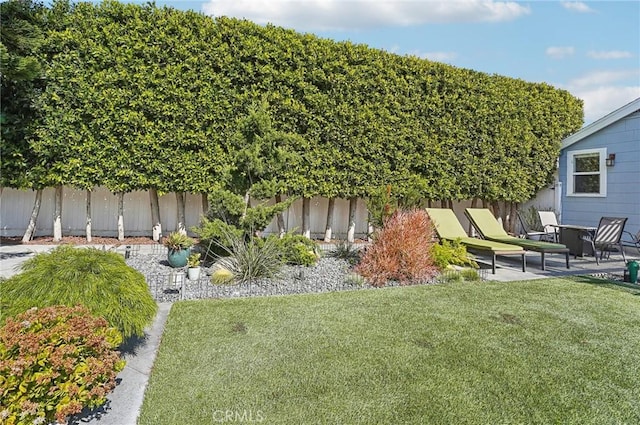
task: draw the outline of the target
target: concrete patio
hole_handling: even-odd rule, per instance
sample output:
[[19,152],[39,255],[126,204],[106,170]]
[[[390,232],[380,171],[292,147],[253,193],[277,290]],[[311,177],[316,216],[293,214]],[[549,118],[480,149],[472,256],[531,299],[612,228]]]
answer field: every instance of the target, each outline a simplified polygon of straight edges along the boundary
[[[565,257],[561,254],[547,254],[545,270],[541,270],[541,258],[539,253],[528,252],[526,256],[526,272],[522,272],[521,263],[513,258],[499,257],[496,263],[496,272],[494,276],[489,269],[485,279],[495,281],[510,281],[536,279],[575,275],[605,275],[610,274],[623,276],[626,265],[621,253],[611,253],[609,258],[603,258],[598,265],[594,256],[576,257],[570,255],[570,268],[566,269]],[[640,261],[640,256],[638,252],[625,251],[626,261],[635,260]],[[481,267],[491,267],[482,263]]]

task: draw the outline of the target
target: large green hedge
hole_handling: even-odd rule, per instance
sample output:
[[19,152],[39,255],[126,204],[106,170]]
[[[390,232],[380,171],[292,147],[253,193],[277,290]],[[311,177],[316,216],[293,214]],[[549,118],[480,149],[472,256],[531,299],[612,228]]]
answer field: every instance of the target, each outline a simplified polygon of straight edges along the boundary
[[[107,1],[100,4],[55,2],[48,10],[45,42],[39,47],[46,87],[35,99],[37,117],[19,125],[27,126],[28,143],[17,143],[11,137],[22,133],[15,131],[3,137],[2,145],[19,146],[29,163],[18,165],[2,160],[2,185],[40,187],[62,184],[86,189],[101,185],[117,192],[154,188],[161,191],[205,193],[218,186],[232,183],[247,170],[235,162],[240,146],[232,141],[256,102],[265,104],[275,131],[296,137],[284,137],[279,142],[295,161],[274,168],[268,178],[278,180],[278,191],[289,195],[361,198],[390,183],[398,194],[417,190],[422,198],[456,200],[476,198],[516,202],[527,200],[553,178],[561,139],[582,126],[582,102],[566,92],[543,83],[533,83],[394,54],[346,42],[336,42],[269,25],[263,27],[248,21],[222,17],[214,19],[195,12]],[[17,175],[28,168],[27,181]]]

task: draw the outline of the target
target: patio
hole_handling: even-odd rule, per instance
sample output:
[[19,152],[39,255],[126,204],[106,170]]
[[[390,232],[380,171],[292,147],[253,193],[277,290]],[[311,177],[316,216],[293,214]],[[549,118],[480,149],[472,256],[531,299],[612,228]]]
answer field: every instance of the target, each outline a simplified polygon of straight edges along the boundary
[[[535,279],[574,275],[589,275],[605,277],[609,275],[617,276],[621,281],[623,276],[626,265],[621,254],[611,252],[610,259],[604,258],[598,266],[594,256],[570,257],[570,269],[566,268],[564,256],[559,254],[546,255],[546,270],[541,270],[540,254],[535,252],[528,252],[526,256],[527,272],[522,272],[520,263],[512,258],[500,257],[497,263],[496,274],[486,273],[487,280],[500,281],[511,281]],[[626,260],[640,260],[640,255],[636,252],[625,251]],[[490,268],[490,264],[480,263],[482,267]]]

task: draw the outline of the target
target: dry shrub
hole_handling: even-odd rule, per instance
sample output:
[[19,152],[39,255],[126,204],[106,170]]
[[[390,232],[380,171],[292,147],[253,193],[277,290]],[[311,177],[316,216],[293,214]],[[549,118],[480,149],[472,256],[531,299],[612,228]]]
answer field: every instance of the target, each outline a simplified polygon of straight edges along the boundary
[[394,280],[403,284],[420,283],[428,281],[434,277],[438,271],[431,258],[430,248],[433,243],[434,227],[424,210],[398,211],[386,221],[383,228],[376,235],[373,242],[366,250],[361,262],[356,268],[356,272],[363,276],[371,284],[377,286],[384,286],[387,281]]

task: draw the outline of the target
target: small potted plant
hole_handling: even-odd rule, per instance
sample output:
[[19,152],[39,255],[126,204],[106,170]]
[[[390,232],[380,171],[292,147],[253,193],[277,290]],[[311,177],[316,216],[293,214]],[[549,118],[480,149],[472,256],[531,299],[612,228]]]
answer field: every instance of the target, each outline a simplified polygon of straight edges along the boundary
[[191,253],[187,259],[188,275],[189,280],[198,280],[200,276],[200,261],[201,253]]
[[168,261],[171,266],[175,268],[186,266],[191,247],[194,243],[194,240],[189,237],[185,234],[178,232],[173,232],[164,239],[163,243],[168,249]]

